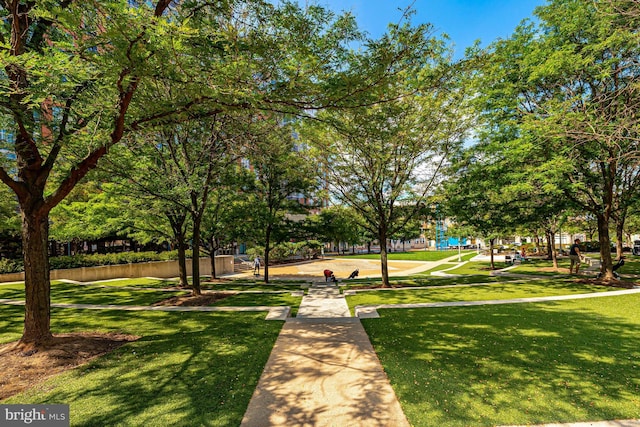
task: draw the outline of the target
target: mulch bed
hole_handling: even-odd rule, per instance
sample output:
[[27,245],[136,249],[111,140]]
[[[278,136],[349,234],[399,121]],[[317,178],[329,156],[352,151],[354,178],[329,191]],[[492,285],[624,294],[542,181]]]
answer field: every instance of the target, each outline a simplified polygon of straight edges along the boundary
[[176,296],[168,298],[153,304],[153,306],[208,306],[216,302],[224,299],[232,295],[236,294],[236,292],[217,292],[213,293],[203,293],[202,295],[194,296],[190,295],[184,296]]
[[50,342],[37,347],[16,342],[0,345],[0,401],[37,385],[49,378],[63,372],[85,364],[98,357],[108,353],[129,342],[137,340],[138,336],[116,333],[76,333],[56,335]]
[[597,279],[577,279],[575,283],[589,284],[599,286],[604,286],[618,288],[629,289],[633,289],[637,284],[634,282],[619,281],[615,280],[611,281],[606,281],[601,279]]

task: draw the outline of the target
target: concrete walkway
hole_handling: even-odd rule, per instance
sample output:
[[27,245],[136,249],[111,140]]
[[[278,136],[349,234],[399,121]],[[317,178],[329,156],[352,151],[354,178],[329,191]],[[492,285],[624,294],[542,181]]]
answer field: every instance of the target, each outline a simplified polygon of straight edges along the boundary
[[[289,315],[290,311],[290,307],[286,306],[222,306],[217,307],[207,306],[138,306],[116,305],[76,304],[60,303],[51,303],[51,308],[65,308],[95,310],[110,310],[133,311],[153,311],[176,312],[227,312],[231,311],[238,312],[261,312],[265,311],[268,313],[264,320],[285,320]],[[25,301],[5,299],[0,299],[0,304],[23,306]]]
[[363,327],[359,319],[351,317],[345,299],[334,285],[317,285],[310,288],[309,295],[304,297],[296,318],[287,320],[277,340],[242,421],[241,427],[296,426],[331,427],[360,426],[382,426],[405,427],[409,424]]

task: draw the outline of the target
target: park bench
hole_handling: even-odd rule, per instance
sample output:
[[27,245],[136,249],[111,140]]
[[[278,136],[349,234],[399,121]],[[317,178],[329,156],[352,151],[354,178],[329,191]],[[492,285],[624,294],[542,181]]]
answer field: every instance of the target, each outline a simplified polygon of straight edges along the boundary
[[595,258],[584,256],[583,256],[581,261],[588,266],[586,270],[587,271],[600,271],[601,267],[601,262],[600,258]]
[[521,264],[522,261],[526,261],[526,258],[524,258],[520,255],[519,254],[514,256],[509,255],[505,255],[505,263],[509,263],[513,265]]

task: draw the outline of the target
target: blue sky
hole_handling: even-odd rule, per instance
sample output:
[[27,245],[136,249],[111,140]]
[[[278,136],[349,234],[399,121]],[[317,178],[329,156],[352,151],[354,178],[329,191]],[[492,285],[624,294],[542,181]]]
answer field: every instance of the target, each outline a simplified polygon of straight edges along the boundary
[[[471,46],[476,39],[481,39],[481,46],[486,46],[496,39],[509,37],[517,25],[525,18],[532,18],[535,7],[545,4],[546,0],[380,0],[317,0],[313,2],[336,11],[350,11],[356,16],[359,26],[374,37],[378,37],[385,32],[388,22],[398,23],[403,12],[411,3],[416,12],[411,21],[415,23],[429,22],[434,25],[437,33],[447,33],[455,47],[455,56],[459,58],[463,55],[466,47]],[[306,0],[298,0],[303,5]]]

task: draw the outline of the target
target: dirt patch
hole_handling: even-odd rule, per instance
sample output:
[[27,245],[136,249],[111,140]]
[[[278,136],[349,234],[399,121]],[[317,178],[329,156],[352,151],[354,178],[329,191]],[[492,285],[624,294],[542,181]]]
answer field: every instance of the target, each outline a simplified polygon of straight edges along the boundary
[[204,293],[198,296],[186,295],[188,296],[176,296],[168,298],[153,304],[153,306],[208,306],[216,302],[224,299],[232,295],[236,294],[236,292],[216,292],[214,293]]
[[557,269],[553,267],[539,267],[538,270],[540,270],[542,272],[561,273],[568,273],[568,269]]
[[594,285],[599,286],[604,286],[618,288],[629,289],[633,289],[637,285],[635,282],[615,281],[608,281],[597,279],[579,279],[575,281],[578,283]]
[[97,333],[76,333],[74,334],[62,334],[54,336],[53,340],[45,345],[37,348],[21,345],[16,342],[0,345],[0,401],[34,386],[53,376],[87,363],[93,359],[108,353],[129,342],[136,341],[140,337],[116,333],[101,334]]

